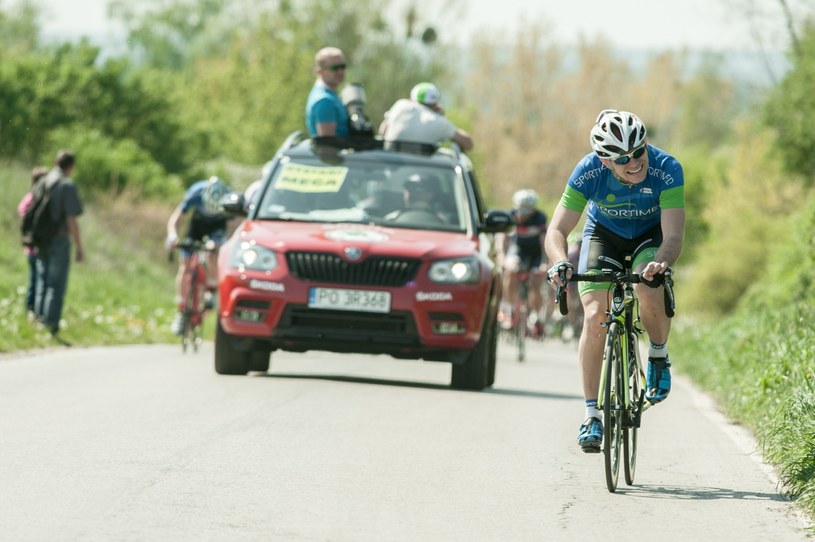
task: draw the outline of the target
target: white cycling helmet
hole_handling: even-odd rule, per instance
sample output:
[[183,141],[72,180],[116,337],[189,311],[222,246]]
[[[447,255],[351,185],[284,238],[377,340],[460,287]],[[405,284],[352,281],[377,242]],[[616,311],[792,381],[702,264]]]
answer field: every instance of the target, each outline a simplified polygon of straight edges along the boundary
[[600,158],[613,160],[644,144],[647,132],[643,122],[634,114],[626,111],[610,110],[603,110],[598,116],[595,125],[591,130],[590,141],[593,150]]
[[531,189],[523,189],[516,192],[513,196],[512,201],[515,208],[522,209],[533,210],[536,208],[539,198],[536,192]]
[[206,214],[213,215],[223,212],[221,201],[222,197],[231,191],[226,183],[221,179],[216,176],[212,176],[208,180],[202,194],[203,209]]

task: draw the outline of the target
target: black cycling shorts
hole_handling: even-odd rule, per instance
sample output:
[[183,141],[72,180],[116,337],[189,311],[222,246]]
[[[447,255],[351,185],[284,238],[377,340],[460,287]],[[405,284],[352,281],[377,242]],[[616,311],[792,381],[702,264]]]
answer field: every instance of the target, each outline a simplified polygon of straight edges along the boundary
[[[662,242],[661,225],[656,226],[642,235],[633,239],[626,239],[597,224],[594,231],[584,235],[580,256],[580,262],[578,268],[578,273],[586,273],[593,270],[610,269],[623,271],[626,257],[631,257],[631,268],[635,269],[638,265],[652,260]],[[579,287],[580,294],[592,290],[608,289],[608,284],[588,282],[580,282]]]

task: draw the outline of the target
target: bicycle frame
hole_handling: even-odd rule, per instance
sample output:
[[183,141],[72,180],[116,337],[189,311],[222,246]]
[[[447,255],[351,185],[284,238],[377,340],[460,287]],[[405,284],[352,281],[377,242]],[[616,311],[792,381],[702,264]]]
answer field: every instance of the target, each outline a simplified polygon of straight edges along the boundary
[[[638,302],[632,284],[639,281],[639,276],[624,272],[617,277],[610,290],[610,308],[607,312],[607,321],[603,323],[603,327],[610,328],[613,322],[617,322],[619,327],[614,329],[609,329],[609,341],[613,338],[610,333],[618,333],[617,329],[621,328],[626,339],[621,341],[621,375],[630,375],[633,368],[640,377],[641,391],[640,397],[636,398],[638,406],[633,411],[629,410],[631,399],[628,386],[623,387],[622,406],[632,417],[624,420],[625,423],[638,428],[643,407],[647,408],[651,404],[643,405],[645,380],[639,357],[638,346],[638,335],[644,332],[640,324],[640,320],[638,312]],[[609,363],[605,359],[602,367],[599,390],[604,390],[608,376]],[[602,392],[598,396],[598,409],[602,410],[604,397]],[[635,276],[637,280],[630,280]]]
[[184,316],[184,325],[182,333],[182,350],[185,351],[190,344],[196,352],[202,341],[201,330],[204,316],[207,311],[203,306],[203,295],[206,290],[207,276],[208,254],[215,249],[213,244],[210,240],[195,241],[189,240],[178,245],[178,249],[188,249],[192,251],[187,262],[181,285],[182,291],[182,300],[179,305],[179,309]]

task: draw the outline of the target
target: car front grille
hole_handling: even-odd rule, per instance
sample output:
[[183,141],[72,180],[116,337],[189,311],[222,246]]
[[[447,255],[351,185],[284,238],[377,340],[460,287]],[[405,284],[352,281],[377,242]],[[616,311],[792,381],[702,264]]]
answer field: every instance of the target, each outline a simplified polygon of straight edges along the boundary
[[414,278],[420,265],[420,260],[394,258],[372,257],[357,263],[347,262],[335,254],[307,252],[288,252],[285,257],[291,274],[299,280],[352,285],[394,287],[403,286]]
[[278,326],[272,334],[272,339],[285,348],[295,350],[306,350],[312,348],[341,352],[395,353],[407,349],[417,348],[420,344],[417,330],[410,311],[395,311],[388,314],[381,314],[313,309],[299,305],[288,305],[282,315]]

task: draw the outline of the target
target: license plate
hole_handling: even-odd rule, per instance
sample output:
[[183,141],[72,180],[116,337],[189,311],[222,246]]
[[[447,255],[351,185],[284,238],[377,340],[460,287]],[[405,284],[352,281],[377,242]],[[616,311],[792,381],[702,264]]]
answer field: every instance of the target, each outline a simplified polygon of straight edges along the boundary
[[309,300],[308,304],[309,308],[386,313],[390,311],[391,299],[391,293],[386,291],[376,291],[326,288],[311,288],[309,294]]

